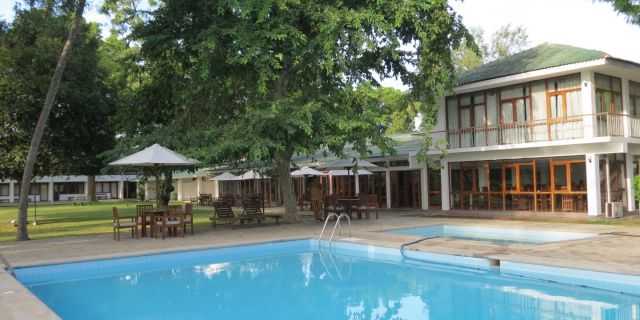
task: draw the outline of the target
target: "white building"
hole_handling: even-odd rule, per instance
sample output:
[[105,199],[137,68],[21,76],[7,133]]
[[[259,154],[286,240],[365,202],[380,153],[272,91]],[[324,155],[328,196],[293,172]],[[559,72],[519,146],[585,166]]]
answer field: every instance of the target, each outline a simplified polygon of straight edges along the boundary
[[[48,176],[46,177],[36,177],[31,184],[29,195],[31,201],[46,202],[67,201],[84,200],[88,199],[88,176]],[[95,185],[97,199],[101,200],[108,199],[123,199],[136,198],[137,184],[138,177],[133,175],[97,175]],[[0,202],[13,203],[19,201],[20,183],[12,180],[0,180]]]
[[602,215],[610,206],[631,211],[635,209],[633,178],[638,174],[637,157],[640,153],[640,64],[611,57],[603,52],[553,44],[545,44],[482,66],[463,75],[453,93],[442,102],[438,117],[438,128],[434,135],[447,142],[447,148],[440,172],[440,186],[430,191],[441,195],[441,209],[509,211],[514,210],[545,212],[583,212],[591,216]]
[[[415,159],[424,137],[411,134],[393,136],[397,153],[386,157],[373,147],[367,160],[376,164],[378,168],[366,168],[373,174],[359,177],[357,184],[353,176],[333,177],[324,182],[328,193],[354,194],[354,190],[377,195],[379,206],[390,208],[412,208],[499,213],[521,211],[545,214],[603,215],[608,207],[613,211],[635,211],[633,180],[639,173],[637,158],[640,154],[640,64],[611,57],[603,52],[553,44],[544,44],[512,56],[484,65],[461,76],[451,95],[441,100],[436,129],[431,135],[435,142],[444,146],[444,152],[436,147],[428,153],[440,162],[436,168],[429,167]],[[177,199],[188,200],[201,193],[208,193],[216,197],[226,190],[238,190],[242,188],[220,187],[199,174],[176,177]],[[330,160],[320,151],[315,156],[294,158],[294,163],[319,167]],[[269,185],[270,193],[278,189],[273,181]],[[346,155],[357,156],[352,150],[345,150]],[[296,192],[305,188],[302,184],[295,187]],[[212,187],[202,187],[211,182]]]

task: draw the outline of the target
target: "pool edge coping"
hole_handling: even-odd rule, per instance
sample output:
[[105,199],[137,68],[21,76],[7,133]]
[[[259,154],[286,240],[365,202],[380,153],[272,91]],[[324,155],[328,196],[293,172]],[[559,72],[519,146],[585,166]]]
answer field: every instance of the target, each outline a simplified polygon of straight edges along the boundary
[[[575,274],[587,274],[591,276],[612,276],[622,279],[631,279],[640,284],[640,276],[631,274],[603,272],[578,268],[572,268],[549,265],[524,263],[515,261],[500,260],[500,268],[491,267],[490,262],[493,258],[485,256],[474,256],[409,249],[405,251],[423,257],[427,256],[433,258],[422,262],[487,271],[494,270],[505,276],[518,276],[541,281],[546,281],[575,286],[583,286],[611,292],[640,296],[640,286],[632,286],[635,290],[629,292],[612,289],[612,287],[621,283],[608,281],[612,286],[598,286],[598,284],[608,283],[600,281],[595,283],[582,280]],[[29,319],[62,320],[58,315],[16,278],[9,274],[4,268],[0,268],[0,294],[6,294],[4,287],[14,288],[7,291],[15,291],[9,294],[20,299],[15,303],[7,304],[5,299],[0,299],[0,310],[7,311],[11,318],[7,320]],[[319,242],[316,237],[293,237],[262,241],[253,241],[219,245],[201,245],[184,247],[178,249],[174,248],[167,250],[144,250],[129,254],[115,254],[101,255],[82,258],[63,259],[49,262],[18,265],[14,267],[15,269],[105,260],[112,259],[118,259],[195,251],[200,251],[295,241],[310,241],[314,244]],[[367,247],[367,252],[378,250],[397,251],[400,260],[405,259],[399,248],[387,245],[369,243],[365,238],[363,242],[338,239],[336,242],[342,245]],[[451,262],[452,258],[457,261],[467,261],[472,263],[459,263]],[[579,282],[563,281],[558,281],[558,278],[564,278]],[[32,308],[19,308],[26,304]],[[481,260],[488,262],[485,267]],[[503,271],[503,264],[508,267]],[[572,272],[568,277],[565,272]],[[559,273],[563,276],[554,276]]]

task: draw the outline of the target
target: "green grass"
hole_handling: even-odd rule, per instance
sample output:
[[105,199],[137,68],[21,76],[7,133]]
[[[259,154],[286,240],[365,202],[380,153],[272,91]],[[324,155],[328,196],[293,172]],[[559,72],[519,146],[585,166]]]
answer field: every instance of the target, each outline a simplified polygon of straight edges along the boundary
[[[120,215],[130,216],[135,214],[135,202],[101,202],[82,205],[64,204],[45,204],[37,206],[37,225],[29,224],[29,235],[31,239],[39,239],[59,237],[111,233],[112,213],[111,209],[114,205],[119,208]],[[18,210],[16,206],[0,207],[0,242],[14,241],[16,236],[16,229],[10,221],[16,219]],[[195,230],[209,228],[209,216],[212,209],[206,209],[194,208],[194,218]],[[33,207],[29,207],[29,222],[33,223]]]

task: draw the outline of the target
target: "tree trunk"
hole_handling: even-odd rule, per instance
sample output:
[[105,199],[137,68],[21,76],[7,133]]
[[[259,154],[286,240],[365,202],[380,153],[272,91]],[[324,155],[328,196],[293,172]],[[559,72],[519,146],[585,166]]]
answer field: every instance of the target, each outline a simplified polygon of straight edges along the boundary
[[95,182],[96,184],[96,179],[95,175],[90,175],[88,176],[87,187],[88,197],[89,197],[88,201],[91,202],[95,202],[97,201],[96,192],[96,187]]
[[59,58],[52,78],[49,85],[43,108],[41,112],[32,137],[28,153],[22,178],[18,217],[17,240],[21,241],[29,239],[27,227],[27,210],[30,185],[33,175],[33,171],[43,134],[54,102],[61,82],[63,73],[70,55],[73,43],[78,34],[83,13],[85,6],[85,0],[78,0],[72,26]]
[[172,170],[168,170],[164,172],[164,179],[160,188],[161,189],[160,194],[160,206],[165,207],[167,207],[171,199],[171,194],[174,189],[172,183]]
[[290,173],[290,165],[292,153],[290,150],[286,152],[278,153],[275,160],[276,168],[280,190],[281,190],[282,200],[285,211],[284,221],[292,223],[300,221],[297,213],[297,209]]

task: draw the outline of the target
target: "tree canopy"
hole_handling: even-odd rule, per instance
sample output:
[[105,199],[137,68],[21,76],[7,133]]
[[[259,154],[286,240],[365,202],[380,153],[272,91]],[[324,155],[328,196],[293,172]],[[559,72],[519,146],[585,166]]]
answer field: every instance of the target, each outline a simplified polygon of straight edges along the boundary
[[454,51],[454,58],[456,73],[459,74],[477,67],[484,63],[487,63],[519,52],[527,48],[529,44],[527,30],[522,26],[515,26],[507,24],[502,26],[492,34],[489,40],[485,39],[484,32],[481,28],[472,28],[470,31],[474,41],[470,42],[464,41],[460,48]]
[[600,0],[602,1],[611,3],[613,7],[617,12],[626,16],[627,20],[631,23],[635,24],[640,25],[640,2],[632,0]]
[[[30,142],[57,60],[67,35],[70,16],[63,3],[55,5],[54,9],[36,5],[17,11],[14,21],[6,26],[0,34],[0,124],[0,164],[0,178],[19,178],[22,173]],[[108,71],[103,66],[98,52],[101,42],[97,25],[83,22],[74,54],[68,64],[42,144],[34,174],[97,174],[104,165],[101,153],[114,147],[114,134],[109,117],[114,111],[113,92],[105,83]]]
[[[366,155],[368,143],[373,143],[392,153],[386,133],[387,115],[370,91],[379,84],[380,79],[396,77],[411,88],[410,96],[420,108],[431,108],[450,85],[453,68],[451,49],[458,47],[463,39],[470,38],[459,17],[444,1],[295,1],[283,0],[234,2],[202,0],[188,1],[168,0],[160,2],[143,23],[130,27],[131,39],[141,45],[144,79],[137,95],[137,108],[120,109],[120,116],[130,123],[123,126],[124,144],[139,145],[139,141],[163,140],[166,144],[209,163],[222,163],[240,159],[247,161],[271,161],[279,178],[288,213],[296,208],[290,195],[289,167],[292,154],[310,154],[322,148],[340,155],[347,142]],[[108,9],[118,12],[131,7],[131,1],[115,2]]]

